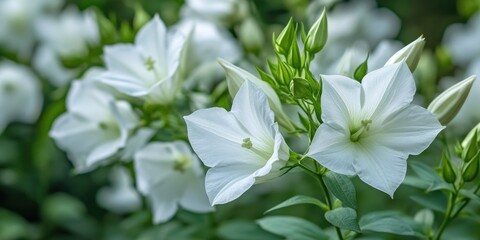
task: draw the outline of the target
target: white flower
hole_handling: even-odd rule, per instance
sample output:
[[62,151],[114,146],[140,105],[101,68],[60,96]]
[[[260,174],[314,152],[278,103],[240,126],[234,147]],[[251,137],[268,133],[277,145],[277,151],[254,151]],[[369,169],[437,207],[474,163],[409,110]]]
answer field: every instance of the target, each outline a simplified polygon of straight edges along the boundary
[[0,135],[6,126],[13,121],[17,121],[27,123],[34,123],[37,119],[40,113],[42,107],[43,97],[39,81],[35,75],[27,68],[23,66],[10,62],[2,61],[4,62],[0,62],[0,108],[2,112],[0,115]]
[[206,19],[212,21],[229,25],[237,22],[243,19],[248,13],[248,2],[244,0],[186,0],[186,3],[182,9],[181,14],[184,17],[192,17],[192,16]]
[[461,24],[459,23],[453,24],[446,29],[444,35],[443,42],[450,51],[453,58],[454,62],[463,66],[467,66],[471,61],[480,56],[480,45],[478,44],[478,40],[480,37],[480,13],[478,13],[470,18],[467,24]]
[[76,7],[70,7],[57,16],[51,16],[42,18],[37,21],[35,26],[40,39],[46,46],[53,50],[58,57],[83,57],[88,54],[90,46],[94,46],[98,44],[100,40],[100,35],[95,16],[93,12],[88,10],[81,13]]
[[429,146],[436,136],[443,128],[434,115],[424,108],[411,104],[416,89],[413,77],[405,63],[401,62],[384,67],[369,73],[364,77],[361,84],[354,80],[343,76],[322,76],[323,90],[321,99],[323,124],[317,130],[307,155],[313,158],[330,170],[345,175],[357,175],[366,183],[388,194],[392,197],[394,192],[405,178],[407,164],[406,160],[410,154],[419,154]]
[[183,75],[182,63],[184,62],[184,49],[188,47],[187,37],[180,32],[173,32],[168,33],[164,24],[156,14],[155,17],[141,28],[136,36],[134,44],[118,44],[104,48],[105,56],[105,62],[108,70],[103,76],[104,82],[114,87],[118,90],[128,95],[145,99],[150,102],[160,104],[168,104],[173,100],[181,87]]
[[[397,35],[401,24],[399,19],[391,10],[384,8],[378,8],[374,0],[359,0],[343,3],[338,3],[332,11],[328,15],[328,38],[325,46],[320,53],[317,54],[311,66],[313,74],[337,74],[339,57],[345,53],[345,49],[350,48],[358,48],[366,54],[383,40],[391,39]],[[323,7],[318,9],[318,14],[310,14],[313,23],[323,11]],[[362,59],[360,63],[366,60]],[[379,66],[383,66],[384,62]]]
[[208,212],[213,210],[209,203],[205,192],[204,177],[204,173],[199,161],[185,142],[179,141],[165,143],[159,142],[152,142],[135,154],[135,167],[137,182],[137,187],[142,194],[147,196],[152,205],[154,212],[154,223],[164,222],[171,218],[176,212],[179,204],[183,208],[195,212]]
[[228,112],[221,108],[214,108],[198,110],[185,118],[187,125],[189,140],[194,150],[206,166],[210,167],[207,173],[205,183],[208,197],[212,205],[225,203],[235,200],[248,190],[254,184],[275,177],[282,173],[281,169],[289,158],[289,149],[279,131],[277,123],[274,123],[274,114],[269,108],[266,96],[262,90],[249,81],[245,81],[233,100],[232,110]]
[[9,51],[16,51],[22,58],[26,58],[30,56],[35,40],[34,23],[43,17],[47,15],[49,11],[55,10],[60,7],[63,1],[59,0],[37,0],[33,1],[27,0],[2,0],[0,3],[0,49],[3,45]]
[[129,133],[138,123],[138,118],[129,104],[124,101],[117,101],[107,92],[99,88],[95,82],[85,81],[77,81],[73,83],[66,100],[67,112],[56,119],[50,132],[50,136],[54,139],[59,147],[68,153],[68,156],[75,166],[78,172],[83,172],[88,171],[104,163],[121,149],[125,147]]
[[223,74],[221,67],[217,63],[217,58],[223,58],[231,62],[235,62],[240,59],[242,53],[241,48],[232,35],[227,29],[220,25],[201,19],[186,18],[175,25],[173,29],[181,32],[185,35],[191,34],[191,46],[186,54],[185,68],[188,69],[188,78],[186,84],[192,85],[194,84],[209,87],[214,84],[213,80],[220,78]]
[[113,168],[110,174],[110,180],[113,185],[101,188],[97,194],[96,198],[99,205],[108,210],[117,213],[128,213],[137,210],[141,207],[141,200],[140,196],[133,186],[131,177],[127,169],[123,167],[118,166]]
[[57,87],[65,86],[67,84],[76,77],[80,70],[76,69],[69,69],[63,66],[62,62],[53,50],[48,47],[44,46],[40,46],[36,51],[33,57],[32,62],[33,67],[39,72],[40,76],[46,79],[53,85]]

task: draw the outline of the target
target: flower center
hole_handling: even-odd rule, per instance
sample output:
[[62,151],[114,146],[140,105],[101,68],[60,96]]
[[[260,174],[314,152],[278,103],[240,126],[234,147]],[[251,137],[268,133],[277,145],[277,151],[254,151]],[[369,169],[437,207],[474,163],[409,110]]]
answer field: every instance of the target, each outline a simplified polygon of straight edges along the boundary
[[369,131],[370,127],[370,125],[372,122],[372,120],[368,119],[366,120],[362,120],[361,122],[361,126],[358,128],[351,131],[350,140],[353,142],[358,142],[360,138],[364,133]]
[[15,92],[16,90],[16,86],[12,83],[8,82],[3,84],[2,89],[5,94],[11,94]]
[[191,158],[187,156],[183,155],[175,159],[174,166],[174,170],[179,172],[183,173],[192,165],[191,162]]
[[251,151],[265,159],[269,159],[271,155],[272,154],[267,151],[261,149],[263,148],[258,148],[259,146],[254,147],[253,143],[250,138],[244,138],[242,144],[240,145],[244,148],[251,150]]

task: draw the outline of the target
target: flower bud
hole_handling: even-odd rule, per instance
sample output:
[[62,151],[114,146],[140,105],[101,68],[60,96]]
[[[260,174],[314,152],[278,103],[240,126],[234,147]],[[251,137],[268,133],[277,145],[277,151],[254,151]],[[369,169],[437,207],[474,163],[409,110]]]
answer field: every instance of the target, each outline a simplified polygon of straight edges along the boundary
[[436,115],[442,125],[447,125],[456,115],[459,111],[463,105],[469,93],[474,81],[476,77],[472,76],[458,83],[446,90],[434,99],[427,108],[435,115]]
[[465,182],[469,182],[475,179],[475,178],[478,174],[479,170],[479,153],[477,153],[474,157],[473,159],[466,163],[463,169],[462,176],[462,177]]
[[322,50],[324,46],[326,43],[328,35],[328,28],[327,17],[325,7],[321,15],[317,20],[312,26],[309,31],[306,37],[306,41],[305,44],[306,50],[312,54],[314,54]]
[[135,11],[134,15],[133,24],[134,30],[138,31],[141,27],[151,20],[151,16],[146,12],[140,4],[136,4],[135,7]]
[[473,135],[468,142],[466,146],[467,147],[464,147],[462,154],[462,158],[465,162],[469,162],[470,161],[476,156],[479,151],[478,147],[478,143],[477,139],[478,137],[478,133],[476,130]]
[[426,227],[430,229],[433,225],[434,221],[434,214],[432,211],[432,210],[426,208],[417,212],[414,217],[414,221],[421,224]]
[[423,48],[425,44],[425,40],[422,35],[420,37],[397,52],[386,62],[385,66],[400,62],[401,61],[405,61],[407,64],[411,72],[413,72],[416,68],[421,56]]
[[442,156],[442,163],[441,167],[442,171],[442,175],[444,179],[447,183],[454,183],[456,179],[456,175],[455,170],[451,162],[451,160],[449,156],[445,151]]
[[239,31],[238,33],[240,41],[246,50],[253,53],[257,53],[260,52],[264,44],[264,36],[263,32],[257,22],[252,18],[247,18],[249,19],[244,20],[238,29]]
[[478,123],[467,135],[462,142],[461,145],[462,148],[467,148],[467,147],[471,141],[476,141],[477,143],[480,142],[480,140],[477,132],[480,131],[480,123]]
[[294,97],[294,98],[298,99],[307,98],[311,93],[312,89],[310,85],[306,79],[302,78],[296,77],[290,82],[290,90]]
[[297,69],[301,69],[302,67],[302,60],[298,46],[297,40],[298,39],[294,38],[291,44],[289,53],[287,57],[287,62],[292,66]]
[[295,40],[296,38],[296,28],[293,22],[293,19],[291,18],[285,27],[280,34],[274,41],[274,46],[277,52],[281,54],[286,56],[289,52],[291,44],[294,38]]

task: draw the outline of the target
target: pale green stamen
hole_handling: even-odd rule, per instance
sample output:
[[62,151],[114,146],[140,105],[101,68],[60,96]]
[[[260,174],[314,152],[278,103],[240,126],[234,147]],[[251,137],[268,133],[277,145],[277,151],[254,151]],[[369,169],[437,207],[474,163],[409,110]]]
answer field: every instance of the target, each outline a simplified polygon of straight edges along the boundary
[[250,149],[252,148],[253,144],[250,139],[251,138],[245,138],[244,140],[243,138],[243,143],[240,145],[245,148]]
[[359,141],[360,138],[362,134],[370,130],[370,125],[372,122],[373,121],[369,119],[367,120],[363,120],[362,119],[360,128],[356,129],[357,130],[351,131],[350,141],[355,142]]
[[146,63],[144,63],[148,71],[153,71],[155,68],[155,61],[150,57],[148,57],[145,62]]
[[175,171],[178,171],[182,173],[186,171],[191,165],[191,161],[190,157],[186,156],[181,156],[176,159],[174,163],[174,167],[173,167]]

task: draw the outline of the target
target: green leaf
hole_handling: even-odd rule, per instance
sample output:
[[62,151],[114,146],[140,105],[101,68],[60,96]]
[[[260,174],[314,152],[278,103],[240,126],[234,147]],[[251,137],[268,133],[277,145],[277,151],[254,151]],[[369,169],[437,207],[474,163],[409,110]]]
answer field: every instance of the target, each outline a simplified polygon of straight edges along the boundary
[[288,216],[274,216],[272,217],[268,217],[257,220],[257,222],[261,228],[272,233],[279,235],[291,240],[318,240],[329,239],[329,237],[325,234],[321,228],[314,224],[310,222],[300,218]]
[[386,233],[390,233],[400,235],[412,236],[416,234],[415,233],[411,226],[407,222],[403,221],[401,217],[391,212],[373,212],[375,213],[370,213],[362,217],[359,224],[362,231],[369,231]]
[[217,231],[217,235],[222,239],[229,240],[277,240],[281,239],[279,237],[263,230],[258,225],[253,222],[245,220],[233,220],[235,221],[228,222],[221,225],[220,226]]
[[325,210],[328,210],[328,206],[327,206],[321,201],[315,198],[307,196],[299,195],[297,195],[271,208],[265,212],[265,214],[272,211],[282,208],[295,205],[302,204],[310,204],[315,205]]
[[333,225],[343,229],[351,230],[356,232],[360,232],[361,231],[359,227],[357,218],[357,214],[355,210],[351,208],[337,208],[332,210],[325,213],[325,217],[327,221],[331,223]]
[[428,208],[441,213],[445,213],[445,210],[447,206],[447,198],[442,192],[438,191],[436,192],[432,192],[428,194],[424,195],[411,196],[410,198],[415,202],[420,205],[424,207]]
[[360,82],[367,73],[368,71],[368,61],[369,55],[367,55],[367,57],[364,62],[359,65],[356,69],[354,73],[354,79],[355,79]]
[[330,192],[337,198],[342,202],[343,206],[351,208],[356,209],[356,193],[355,188],[351,180],[347,176],[335,173],[330,171],[325,176],[324,180],[325,184]]
[[20,216],[13,212],[0,208],[0,239],[8,240],[13,239],[27,239],[29,227],[27,222]]
[[461,189],[460,192],[461,195],[467,198],[480,204],[480,196],[477,195],[473,192],[465,189]]

